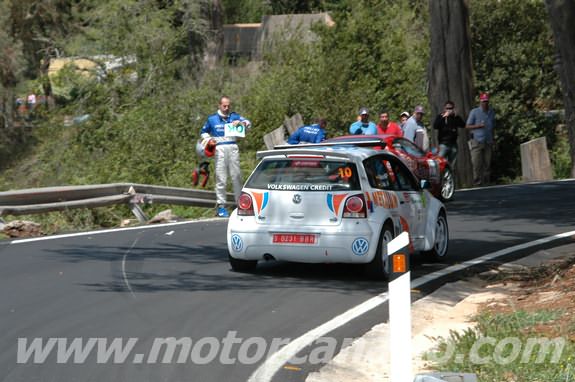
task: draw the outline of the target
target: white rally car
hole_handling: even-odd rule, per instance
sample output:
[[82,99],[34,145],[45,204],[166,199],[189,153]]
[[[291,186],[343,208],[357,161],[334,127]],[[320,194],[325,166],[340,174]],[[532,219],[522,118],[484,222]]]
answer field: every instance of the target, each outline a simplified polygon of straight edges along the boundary
[[259,152],[258,157],[262,159],[245,184],[236,208],[230,216],[227,229],[227,239],[231,268],[236,271],[248,271],[255,268],[259,260],[277,260],[310,263],[344,263],[365,264],[366,271],[371,277],[383,278],[387,277],[387,243],[404,231],[408,231],[410,239],[409,252],[422,252],[436,259],[446,257],[448,246],[448,227],[445,206],[428,191],[430,186],[427,180],[419,181],[402,161],[393,154],[357,146],[317,144]]

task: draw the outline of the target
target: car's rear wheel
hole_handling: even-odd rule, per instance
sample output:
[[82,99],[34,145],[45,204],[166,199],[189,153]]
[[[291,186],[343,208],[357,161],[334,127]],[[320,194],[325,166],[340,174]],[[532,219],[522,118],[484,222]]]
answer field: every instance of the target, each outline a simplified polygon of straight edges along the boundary
[[434,260],[438,261],[443,259],[446,257],[448,249],[449,235],[447,219],[445,214],[442,210],[438,216],[435,226],[434,245],[432,249],[424,253]]
[[257,264],[257,260],[245,260],[234,258],[230,255],[228,255],[230,265],[231,265],[233,271],[238,272],[248,272],[252,271],[256,268]]
[[446,202],[451,200],[453,198],[455,187],[455,182],[452,170],[448,166],[444,171],[442,175],[441,182],[441,199]]
[[389,278],[388,258],[387,249],[387,244],[393,240],[394,236],[393,226],[389,223],[386,223],[382,229],[379,237],[377,250],[371,262],[365,265],[365,272],[368,277],[381,280]]

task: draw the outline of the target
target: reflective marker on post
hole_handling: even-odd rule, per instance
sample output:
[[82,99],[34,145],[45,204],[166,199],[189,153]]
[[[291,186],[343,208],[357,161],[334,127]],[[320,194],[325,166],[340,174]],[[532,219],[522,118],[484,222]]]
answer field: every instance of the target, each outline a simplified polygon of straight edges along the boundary
[[406,255],[402,253],[398,253],[391,256],[392,272],[390,273],[395,274],[402,274],[407,272],[407,264]]
[[412,366],[411,341],[411,307],[409,257],[407,250],[409,243],[409,233],[403,232],[393,240],[387,246],[389,274],[389,316],[390,344],[390,382],[398,382],[413,381]]

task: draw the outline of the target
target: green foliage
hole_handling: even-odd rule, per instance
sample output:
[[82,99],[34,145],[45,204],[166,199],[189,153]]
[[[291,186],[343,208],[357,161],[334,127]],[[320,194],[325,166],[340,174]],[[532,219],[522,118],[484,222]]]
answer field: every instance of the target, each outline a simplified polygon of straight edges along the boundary
[[228,24],[237,23],[259,23],[264,15],[315,13],[330,10],[332,3],[340,3],[336,0],[270,0],[266,1],[258,0],[222,0],[222,4],[224,12],[224,23]]
[[[65,89],[69,101],[42,119],[34,131],[34,146],[21,151],[29,153],[28,158],[2,174],[0,185],[6,188],[127,181],[185,187],[190,186],[190,174],[197,162],[194,146],[207,115],[215,112],[221,94],[231,95],[234,110],[252,120],[254,128],[240,144],[244,177],[256,166],[254,151],[264,148],[263,135],[282,125],[285,116],[301,113],[306,123],[317,117],[327,118],[329,136],[346,134],[360,106],[370,107],[373,121],[384,108],[396,119],[402,110],[411,110],[417,103],[426,106],[426,73],[429,54],[428,3],[423,0],[365,0],[289,1],[223,0],[226,22],[258,22],[265,13],[329,11],[335,22],[334,26],[315,25],[317,41],[306,44],[300,37],[278,42],[265,55],[263,61],[239,67],[220,66],[214,71],[202,71],[203,49],[210,36],[207,0],[156,1],[152,0],[81,0],[69,4],[53,3],[64,8],[61,16],[66,28],[51,28],[48,13],[37,13],[36,22],[46,19],[45,35],[68,56],[101,55],[102,64],[111,57],[128,59],[133,63],[94,81],[79,76],[72,70],[63,70],[54,81],[55,89]],[[547,137],[557,177],[568,175],[567,138],[554,132],[559,118],[546,116],[543,111],[561,108],[558,78],[553,70],[554,50],[542,0],[474,0],[470,2],[473,58],[477,91],[489,91],[498,117],[493,172],[498,179],[516,179],[519,175],[519,143],[541,136]],[[29,46],[24,42],[7,43],[0,38],[0,47],[14,47],[14,57],[19,60]],[[87,115],[87,122],[63,127],[64,116]],[[0,1],[0,6],[13,2]]]
[[520,175],[520,162],[519,147],[521,143],[540,137],[546,137],[551,150],[555,149],[556,142],[555,135],[556,118],[547,118],[543,112],[561,107],[561,96],[558,77],[553,67],[555,54],[551,32],[547,20],[547,15],[543,0],[526,1],[522,0],[474,0],[470,2],[471,35],[473,64],[475,73],[475,86],[478,91],[487,91],[492,94],[491,103],[496,111],[497,123],[495,136],[496,142],[493,158],[492,174],[496,178],[507,177],[514,178]]
[[262,16],[269,13],[269,4],[260,0],[222,0],[222,4],[224,12],[224,23],[228,24],[239,23],[256,23],[261,22]]
[[[561,310],[553,311],[542,310],[531,313],[523,311],[502,314],[482,313],[474,319],[477,323],[476,328],[468,329],[461,333],[452,332],[448,338],[438,340],[436,351],[427,354],[427,359],[432,361],[434,369],[447,371],[476,373],[480,381],[495,382],[511,380],[528,382],[547,381],[560,382],[572,380],[575,370],[571,361],[575,358],[575,344],[567,339],[558,360],[553,358],[556,347],[552,345],[544,351],[540,358],[539,350],[544,348],[537,346],[530,349],[528,345],[530,341],[545,340],[536,330],[537,325],[549,324],[563,314]],[[547,338],[551,341],[555,338]]]
[[[569,151],[569,145],[568,134],[560,128],[558,128],[555,136],[556,142],[553,146],[552,150],[550,150],[551,158],[550,157],[554,171],[554,179],[560,179],[569,178],[571,173],[571,159]],[[565,125],[561,125],[565,131],[566,130]]]
[[308,123],[316,116],[322,116],[328,119],[328,134],[339,135],[346,133],[350,123],[354,121],[360,106],[369,106],[373,111],[373,119],[383,109],[388,109],[396,118],[402,110],[410,109],[417,104],[425,104],[425,77],[428,37],[425,19],[414,12],[410,1],[350,1],[342,3],[333,14],[335,26],[329,27],[318,25],[316,31],[321,38],[314,44],[305,44],[296,38],[277,45],[265,58],[262,73],[248,94],[244,96],[248,112],[260,130],[251,137],[249,145],[254,148],[262,147],[260,136],[280,126],[284,117],[299,112]]

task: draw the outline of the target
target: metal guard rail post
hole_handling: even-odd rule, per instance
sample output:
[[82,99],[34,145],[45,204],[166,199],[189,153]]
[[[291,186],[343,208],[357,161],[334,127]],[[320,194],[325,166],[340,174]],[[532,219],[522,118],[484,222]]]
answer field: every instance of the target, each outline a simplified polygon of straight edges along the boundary
[[[141,223],[148,220],[140,205],[153,203],[183,205],[202,207],[214,207],[216,203],[215,192],[211,191],[172,187],[126,183],[49,187],[0,192],[0,216],[32,214],[79,208],[90,208],[120,204],[129,204],[132,211]],[[226,206],[235,206],[234,195],[228,192]]]

